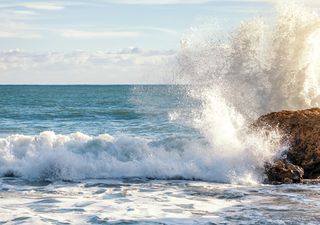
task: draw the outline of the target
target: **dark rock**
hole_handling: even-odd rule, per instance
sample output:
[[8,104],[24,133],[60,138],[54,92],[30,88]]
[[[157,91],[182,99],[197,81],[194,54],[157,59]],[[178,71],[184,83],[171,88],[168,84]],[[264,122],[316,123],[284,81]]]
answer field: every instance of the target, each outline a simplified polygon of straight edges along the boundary
[[301,182],[303,178],[304,172],[303,168],[297,166],[290,163],[285,160],[277,160],[273,163],[274,164],[266,163],[265,167],[265,171],[268,178],[268,182],[271,183],[277,182],[282,183],[299,183]]
[[252,126],[267,129],[278,129],[283,134],[282,143],[286,143],[290,146],[287,152],[287,160],[294,165],[296,165],[304,169],[304,178],[311,179],[315,179],[320,178],[320,108],[314,108],[310,109],[293,111],[288,111],[274,112],[260,117]]

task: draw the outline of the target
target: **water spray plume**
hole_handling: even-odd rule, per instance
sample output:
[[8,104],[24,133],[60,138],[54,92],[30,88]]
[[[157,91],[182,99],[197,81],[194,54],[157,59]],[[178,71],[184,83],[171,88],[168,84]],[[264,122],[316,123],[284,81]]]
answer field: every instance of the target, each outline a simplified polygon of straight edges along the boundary
[[190,84],[190,95],[203,103],[202,108],[195,113],[195,126],[199,128],[210,144],[212,153],[226,164],[232,165],[238,177],[252,177],[259,169],[263,168],[263,161],[270,161],[286,147],[280,145],[280,134],[276,132],[268,137],[259,132],[254,134],[247,131],[247,126],[259,116],[268,112],[289,109],[294,110],[320,106],[320,16],[296,3],[278,6],[278,16],[271,22],[258,17],[248,21],[241,22],[240,26],[223,41],[217,39],[211,35],[196,35],[192,34],[184,39],[181,54],[178,60],[181,70],[180,76],[183,82]]

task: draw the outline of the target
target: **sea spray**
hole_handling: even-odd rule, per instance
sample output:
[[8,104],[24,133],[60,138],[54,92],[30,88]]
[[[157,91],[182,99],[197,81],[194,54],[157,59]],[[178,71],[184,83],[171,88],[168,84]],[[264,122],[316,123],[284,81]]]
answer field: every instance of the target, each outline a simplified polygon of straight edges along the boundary
[[207,151],[217,159],[211,162],[214,164],[212,173],[219,170],[219,177],[232,182],[241,183],[251,183],[262,182],[264,177],[264,164],[271,161],[285,150],[287,146],[282,146],[280,142],[280,134],[278,130],[268,131],[266,136],[266,131],[252,128],[249,121],[233,107],[229,105],[217,90],[203,87],[201,92],[193,90],[190,93],[196,97],[202,99],[203,105],[195,115],[194,126],[197,127],[208,142]]
[[293,3],[278,6],[278,15],[275,21],[265,20],[257,17],[252,20],[241,22],[239,28],[230,34],[226,40],[217,40],[202,34],[203,40],[198,40],[199,35],[187,35],[183,40],[179,60],[179,74],[183,81],[194,86],[205,86],[218,91],[223,99],[246,119],[253,119],[267,112],[288,109],[297,109],[320,106],[319,76],[320,72],[320,53],[319,49],[320,31],[320,16],[299,4]]
[[[226,40],[217,40],[209,35],[187,35],[182,42],[182,49],[178,59],[181,81],[190,84],[189,95],[203,102],[201,109],[195,110],[194,124],[199,129],[210,144],[210,152],[230,166],[227,170],[222,169],[220,173],[232,173],[234,178],[240,182],[245,177],[254,177],[262,171],[263,163],[271,160],[287,148],[279,143],[280,134],[275,131],[267,137],[262,133],[256,133],[248,132],[247,127],[259,116],[268,112],[289,109],[299,109],[311,107],[318,107],[320,103],[320,44],[320,16],[296,3],[278,6],[279,16],[272,22],[257,18],[241,23],[238,29],[230,34]],[[206,37],[200,41],[198,37]]]

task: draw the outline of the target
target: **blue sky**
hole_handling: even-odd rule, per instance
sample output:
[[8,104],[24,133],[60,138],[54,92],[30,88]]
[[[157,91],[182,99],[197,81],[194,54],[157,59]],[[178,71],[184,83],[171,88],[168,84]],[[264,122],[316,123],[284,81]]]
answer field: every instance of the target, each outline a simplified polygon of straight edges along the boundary
[[71,51],[75,49],[91,50],[117,50],[129,47],[137,47],[147,49],[175,49],[179,47],[179,41],[181,37],[191,26],[208,19],[221,21],[229,26],[235,25],[238,21],[250,16],[264,14],[270,10],[271,6],[270,2],[242,1],[204,1],[152,0],[146,1],[130,0],[126,1],[118,0],[64,1],[50,1],[44,2],[38,1],[28,2],[14,1],[1,1],[0,6],[3,24],[0,34],[0,48],[5,49],[19,48],[34,51],[57,51]]
[[[221,33],[227,32],[238,25],[240,21],[257,16],[272,17],[274,7],[271,1],[265,0],[161,0],[106,0],[34,1],[2,0],[0,4],[0,47],[1,51],[0,60],[0,83],[99,83],[151,83],[166,82],[161,73],[171,73],[165,69],[157,69],[158,73],[150,74],[159,64],[163,65],[174,56],[180,47],[180,41],[189,31],[191,27],[195,27],[214,22],[222,26]],[[320,5],[318,0],[306,0],[312,6]]]

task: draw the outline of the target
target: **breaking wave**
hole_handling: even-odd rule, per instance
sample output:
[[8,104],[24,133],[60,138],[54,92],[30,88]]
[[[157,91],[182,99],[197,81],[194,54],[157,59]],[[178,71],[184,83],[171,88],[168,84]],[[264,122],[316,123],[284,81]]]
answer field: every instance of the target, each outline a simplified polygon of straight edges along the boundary
[[[12,135],[0,140],[0,173],[4,176],[19,176],[25,179],[34,180],[73,180],[91,178],[121,178],[136,177],[158,179],[195,179],[228,182],[233,179],[235,174],[251,170],[257,166],[256,162],[256,158],[263,157],[259,152],[250,152],[246,153],[244,158],[244,152],[239,152],[238,155],[231,155],[227,152],[213,153],[206,142],[202,142],[195,143],[186,139],[179,139],[165,140],[158,142],[142,138],[123,136],[115,138],[107,134],[103,134],[98,136],[90,136],[79,132],[67,135],[59,135],[51,131],[47,131],[35,136],[17,135]],[[245,163],[239,161],[240,156]]]

